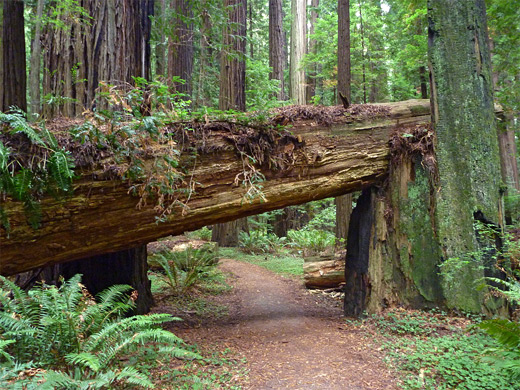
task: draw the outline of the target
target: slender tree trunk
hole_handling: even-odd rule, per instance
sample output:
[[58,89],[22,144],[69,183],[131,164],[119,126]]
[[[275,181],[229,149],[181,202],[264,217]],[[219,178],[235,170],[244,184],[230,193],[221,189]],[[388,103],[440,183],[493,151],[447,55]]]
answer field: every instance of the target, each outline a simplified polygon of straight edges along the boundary
[[271,68],[270,79],[275,79],[280,81],[279,85],[280,89],[279,93],[277,95],[278,100],[282,101],[286,100],[284,76],[284,72],[286,60],[285,51],[285,42],[283,28],[282,5],[282,0],[269,0],[269,65]]
[[[315,61],[311,66],[309,72],[307,76],[307,88],[306,95],[307,103],[311,103],[311,98],[315,96],[316,90],[316,81],[317,69],[318,65]],[[311,0],[311,7],[312,7],[310,15],[310,29],[309,34],[312,36],[315,32],[315,26],[318,18],[318,14],[319,0]],[[309,38],[309,47],[308,52],[314,54],[316,53],[317,49],[317,41],[313,38]]]
[[[351,67],[350,44],[350,0],[338,0],[338,89],[338,103],[342,102],[339,97],[340,93],[351,102]],[[335,198],[336,212],[336,238],[340,241],[346,242],[348,235],[348,229],[350,221],[350,217],[352,210],[352,194],[348,194]]]
[[193,69],[193,24],[185,20],[192,17],[191,4],[189,0],[174,0],[174,10],[176,14],[175,21],[175,31],[173,36],[169,37],[168,64],[168,75],[170,82],[173,76],[181,77],[186,83],[175,83],[173,84],[176,91],[187,94],[189,97],[192,91],[191,84],[191,80]]
[[426,67],[424,66],[420,66],[419,68],[420,84],[421,98],[423,99],[427,99],[428,97],[428,87],[426,75]]
[[200,36],[199,77],[198,82],[197,105],[200,106],[208,106],[211,104],[208,90],[205,86],[206,85],[207,75],[210,65],[210,59],[211,55],[210,50],[210,42],[211,20],[206,8],[202,6],[201,20],[202,18],[202,25],[200,33],[201,37]]
[[[351,100],[351,78],[350,31],[350,0],[338,0],[338,91],[350,100]],[[338,104],[342,102],[338,98]]]
[[26,54],[25,50],[24,11],[24,2],[20,0],[3,0],[2,15],[1,45],[0,82],[0,111],[8,111],[10,106],[15,106],[27,112],[26,87]]
[[157,44],[155,49],[156,65],[156,75],[166,75],[167,64],[166,55],[167,40],[165,31],[166,31],[167,22],[166,17],[166,0],[156,0],[155,5],[156,9],[155,13],[156,19],[156,23],[160,32],[159,42]]
[[362,50],[362,74],[363,96],[363,103],[367,104],[367,99],[366,76],[366,65],[365,42],[365,34],[363,20],[362,2],[361,0],[358,2],[359,8],[360,26],[360,30]]
[[305,72],[302,63],[304,57],[306,52],[306,0],[292,0],[291,4],[292,20],[291,30],[290,73],[290,97],[294,102],[296,104],[306,104]]
[[41,46],[41,28],[44,4],[44,0],[38,0],[37,5],[34,38],[32,44],[30,64],[29,84],[30,104],[30,113],[32,118],[34,118],[41,113],[40,90],[41,83],[40,78]]

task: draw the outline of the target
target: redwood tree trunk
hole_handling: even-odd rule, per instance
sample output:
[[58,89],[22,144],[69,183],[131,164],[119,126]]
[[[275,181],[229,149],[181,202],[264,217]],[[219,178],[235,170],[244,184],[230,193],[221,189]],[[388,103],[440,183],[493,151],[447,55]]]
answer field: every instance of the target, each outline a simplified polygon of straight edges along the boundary
[[291,9],[292,17],[290,51],[290,97],[294,102],[296,104],[306,104],[305,72],[302,65],[303,59],[306,53],[306,0],[291,0]]
[[20,0],[4,0],[2,3],[2,12],[0,20],[2,20],[2,26],[0,44],[0,111],[8,111],[10,106],[15,106],[27,112],[26,87],[26,54],[25,50],[24,11],[24,2]]
[[175,16],[174,20],[175,26],[174,35],[170,37],[169,41],[168,64],[168,76],[170,81],[173,76],[177,76],[184,80],[185,84],[179,83],[174,83],[175,90],[181,93],[188,95],[188,99],[192,92],[192,83],[191,81],[193,69],[193,24],[187,21],[192,15],[191,4],[189,0],[174,0],[174,6]]
[[67,98],[64,103],[44,104],[43,115],[48,118],[61,114],[72,117],[79,115],[85,110],[100,104],[95,101],[96,91],[101,81],[114,85],[123,86],[134,85],[133,77],[150,78],[150,47],[149,43],[151,24],[149,16],[153,14],[154,0],[133,1],[129,0],[109,0],[102,2],[91,0],[82,0],[78,2],[93,19],[79,23],[65,15],[63,22],[70,25],[69,29],[48,26],[45,40],[43,93]]
[[[246,22],[247,0],[225,0],[224,2],[228,15],[228,23],[225,25],[223,33],[223,49],[221,53],[221,58],[219,104],[219,109],[245,111],[246,107],[245,82]],[[233,221],[214,225],[212,232],[212,240],[217,242],[221,246],[238,246],[238,233],[242,230],[247,230],[247,217]]]
[[280,81],[279,85],[280,90],[276,97],[281,101],[286,100],[284,76],[285,62],[285,42],[283,30],[282,0],[269,0],[269,65],[272,69],[270,75],[270,79],[275,79]]

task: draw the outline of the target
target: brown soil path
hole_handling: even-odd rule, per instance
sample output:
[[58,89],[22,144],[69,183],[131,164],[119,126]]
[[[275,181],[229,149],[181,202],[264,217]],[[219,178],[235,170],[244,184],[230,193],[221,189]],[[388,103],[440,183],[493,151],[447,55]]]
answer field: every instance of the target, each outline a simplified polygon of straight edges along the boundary
[[350,329],[341,315],[341,308],[306,292],[299,281],[278,276],[269,271],[257,266],[225,258],[220,264],[221,269],[234,275],[234,292],[220,297],[223,302],[230,305],[230,314],[226,319],[197,328],[183,329],[175,332],[189,343],[196,343],[200,346],[218,345],[219,349],[228,348],[246,358],[249,371],[249,382],[244,388],[251,389],[307,389],[340,390],[397,389],[395,379],[386,368],[377,349],[376,341],[363,335],[359,330]]

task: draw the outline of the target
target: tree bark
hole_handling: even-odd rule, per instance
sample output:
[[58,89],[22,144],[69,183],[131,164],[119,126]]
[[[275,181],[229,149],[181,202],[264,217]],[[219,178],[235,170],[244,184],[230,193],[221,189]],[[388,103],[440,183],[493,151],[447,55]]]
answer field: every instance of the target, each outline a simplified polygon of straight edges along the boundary
[[[78,116],[85,110],[101,104],[95,100],[96,91],[101,81],[114,85],[134,85],[133,77],[150,78],[150,47],[149,43],[151,24],[149,16],[153,14],[153,0],[134,1],[128,0],[117,1],[109,0],[102,2],[91,0],[82,0],[78,3],[92,16],[92,21],[79,23],[69,19],[71,15],[65,15],[63,22],[71,26],[69,28],[47,27],[45,40],[43,93],[60,97],[54,104],[44,104],[43,113],[46,118],[51,118],[61,114],[70,117]],[[65,98],[65,102],[61,102],[61,97]]]
[[[455,2],[444,0],[430,0],[428,4],[429,30],[429,56],[432,69],[432,112],[437,139],[436,152],[439,174],[439,184],[436,196],[436,228],[444,259],[457,258],[479,250],[479,245],[474,227],[475,219],[498,226],[503,224],[500,189],[500,159],[493,102],[492,79],[486,20],[486,8],[483,0],[466,0]],[[444,286],[448,306],[476,312],[481,311],[484,292],[475,293],[472,280],[484,275],[478,267],[468,266],[461,270],[456,285]]]
[[[225,24],[223,35],[224,46],[221,55],[221,66],[219,100],[219,109],[224,110],[232,110],[245,111],[246,107],[245,82],[246,27],[247,20],[246,16],[247,6],[247,0],[225,0],[225,4],[228,14],[228,24]],[[214,226],[212,232],[212,240],[216,242],[221,246],[238,246],[238,235],[240,230],[247,230],[247,219],[243,220],[237,220]]]
[[156,10],[155,11],[155,22],[159,31],[159,41],[156,46],[155,50],[156,66],[155,74],[163,76],[167,74],[166,71],[167,67],[166,54],[166,48],[168,43],[165,31],[167,26],[166,11],[166,0],[157,0],[155,3]]
[[[307,87],[306,96],[307,104],[311,103],[311,98],[315,96],[316,90],[316,78],[318,70],[318,65],[315,61],[310,67],[307,77]],[[311,0],[310,24],[310,28],[309,35],[314,35],[315,31],[315,27],[318,17],[318,13],[317,9],[319,6],[319,0]],[[310,37],[309,42],[308,53],[316,54],[317,49],[317,44],[316,39]]]
[[[214,224],[310,201],[357,191],[377,182],[386,176],[390,151],[388,141],[397,124],[427,124],[429,120],[429,104],[426,100],[384,104],[390,109],[384,117],[354,119],[339,110],[330,127],[318,124],[315,119],[296,120],[291,130],[295,137],[301,139],[301,147],[293,154],[294,162],[284,170],[276,170],[261,166],[256,167],[265,177],[262,190],[265,199],[243,200],[248,188],[235,185],[235,179],[244,169],[241,159],[234,150],[234,145],[226,131],[214,132],[206,138],[208,150],[217,151],[199,154],[191,181],[196,184],[186,208],[180,207],[162,223],[157,223],[153,203],[136,211],[138,199],[128,194],[128,184],[121,181],[103,180],[102,172],[103,160],[94,171],[77,172],[81,177],[75,182],[76,190],[71,199],[59,200],[45,198],[42,202],[42,214],[41,229],[33,230],[27,223],[22,204],[11,200],[1,201],[10,220],[11,232],[0,227],[0,274],[12,274],[47,265],[131,248],[171,234],[176,234]],[[288,150],[296,146],[291,142],[279,147]],[[183,164],[189,169],[193,164],[187,155],[188,161]]]
[[25,50],[24,11],[24,2],[20,0],[3,0],[2,15],[1,48],[0,79],[0,111],[8,111],[11,106],[15,106],[24,111],[27,111],[26,88],[26,54]]
[[342,104],[339,97],[339,93],[341,93],[351,101],[351,69],[350,46],[350,0],[338,0],[338,88],[338,104]]
[[334,256],[314,256],[306,258],[303,266],[304,278],[304,283],[307,288],[320,288],[320,289],[337,287],[345,282],[345,263],[344,259],[335,259]]
[[224,4],[228,13],[228,23],[225,24],[223,34],[223,49],[221,53],[221,69],[220,80],[219,109],[224,110],[229,110],[246,111],[245,88],[245,61],[246,39],[246,16],[247,4],[246,0],[225,0]]
[[191,4],[189,0],[174,0],[173,4],[175,15],[174,21],[175,25],[174,35],[169,37],[168,66],[168,72],[169,82],[175,76],[179,77],[185,81],[185,83],[173,83],[174,88],[177,92],[186,94],[189,100],[192,92],[192,83],[191,81],[193,69],[193,24],[185,20],[192,18]]
[[40,89],[41,83],[40,78],[41,46],[41,28],[44,4],[44,0],[38,0],[37,6],[34,37],[31,50],[30,71],[29,85],[30,101],[30,113],[32,118],[34,118],[41,113],[41,106]]
[[286,100],[284,76],[285,62],[285,42],[283,28],[282,1],[280,0],[269,0],[269,65],[271,68],[270,79],[275,79],[280,81],[279,85],[280,89],[277,95],[278,100],[282,101]]
[[306,52],[306,0],[291,0],[291,11],[292,15],[290,53],[290,97],[295,104],[306,104],[305,70],[304,70],[302,62]]

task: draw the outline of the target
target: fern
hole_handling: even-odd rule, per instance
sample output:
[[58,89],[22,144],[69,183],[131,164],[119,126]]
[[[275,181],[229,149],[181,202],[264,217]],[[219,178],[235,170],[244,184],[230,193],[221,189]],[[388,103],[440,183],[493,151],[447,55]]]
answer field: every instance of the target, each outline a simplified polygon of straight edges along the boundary
[[167,314],[156,314],[123,318],[124,312],[133,305],[128,296],[131,288],[127,286],[114,286],[99,294],[100,303],[96,303],[81,284],[81,277],[77,275],[67,281],[63,281],[61,287],[43,285],[26,292],[7,279],[0,276],[0,356],[5,362],[0,368],[0,377],[16,378],[16,368],[30,363],[35,355],[39,358],[30,367],[43,370],[38,374],[23,381],[24,388],[53,389],[65,389],[152,388],[152,384],[145,374],[136,367],[125,367],[119,357],[135,352],[139,345],[151,342],[169,345],[168,349],[175,349],[178,356],[191,356],[189,351],[183,349],[184,342],[173,334],[160,328],[161,324],[178,319]]

